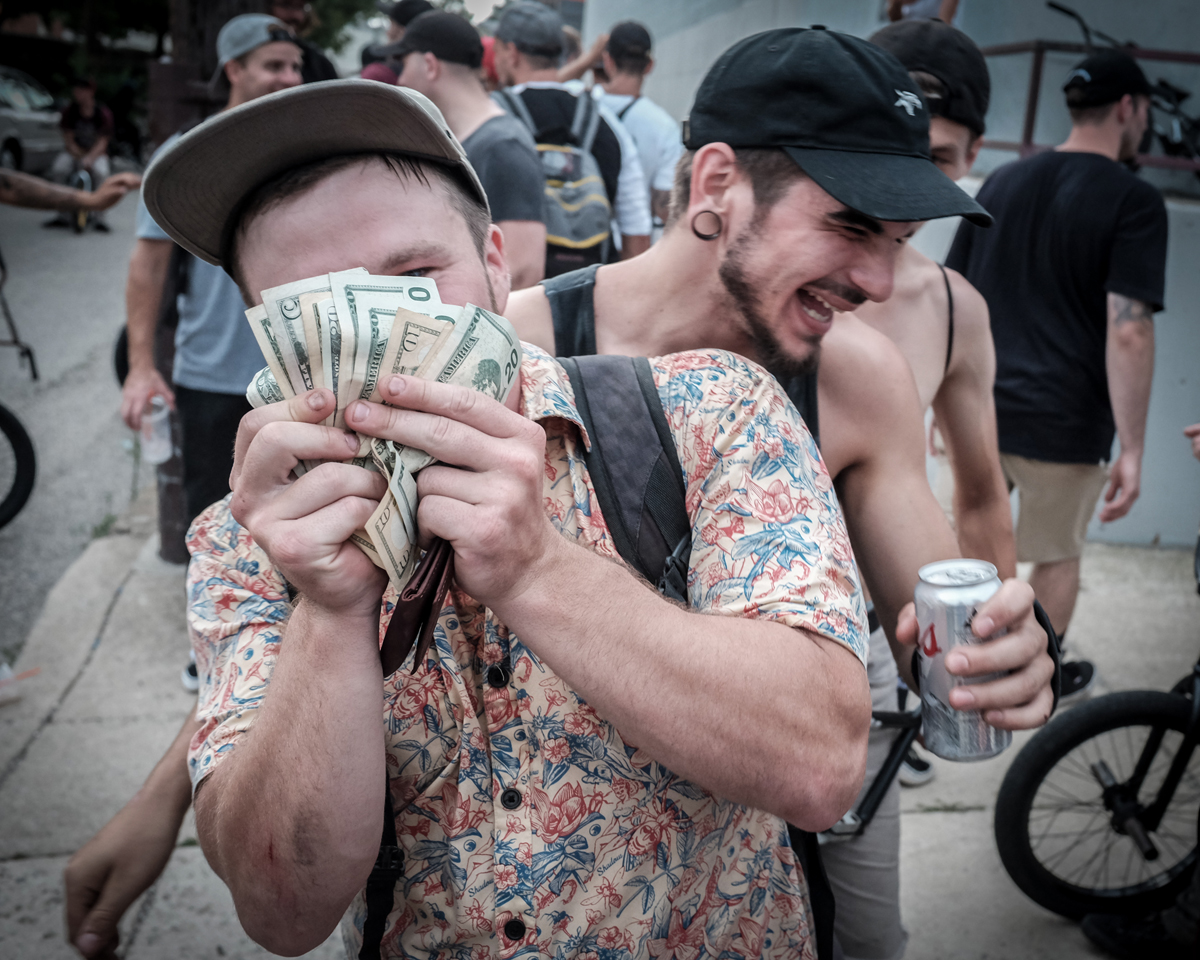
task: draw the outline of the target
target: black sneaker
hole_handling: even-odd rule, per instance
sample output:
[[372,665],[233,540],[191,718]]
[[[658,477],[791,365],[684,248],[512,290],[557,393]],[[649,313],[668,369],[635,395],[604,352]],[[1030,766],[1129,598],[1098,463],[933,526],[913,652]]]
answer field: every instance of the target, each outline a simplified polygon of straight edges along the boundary
[[181,682],[185,690],[191,693],[197,693],[199,689],[199,683],[196,665],[193,659],[181,672]]
[[1160,913],[1155,913],[1148,917],[1130,917],[1107,914],[1088,914],[1082,919],[1081,928],[1088,939],[1112,956],[1124,960],[1196,960],[1196,947],[1183,944],[1171,937],[1162,924]]
[[1095,669],[1093,664],[1086,660],[1063,662],[1061,668],[1061,685],[1060,704],[1078,698],[1090,691],[1095,679]]
[[935,771],[931,763],[919,755],[916,750],[910,747],[901,763],[898,774],[898,778],[902,786],[913,787],[924,785],[934,778]]
[[92,227],[98,232],[107,234],[111,232],[111,228],[105,221],[93,218],[92,223]]

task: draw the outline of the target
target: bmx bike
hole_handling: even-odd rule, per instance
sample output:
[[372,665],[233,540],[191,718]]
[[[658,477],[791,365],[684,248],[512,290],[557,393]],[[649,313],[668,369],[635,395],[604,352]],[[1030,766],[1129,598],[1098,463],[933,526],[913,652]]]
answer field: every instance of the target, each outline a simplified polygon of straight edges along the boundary
[[[16,415],[0,403],[0,529],[8,524],[25,505],[33,489],[36,473],[36,457],[31,439]],[[27,363],[32,379],[38,380],[38,372],[32,347],[21,340],[3,292],[8,276],[6,264],[0,254],[0,309],[7,328],[8,338],[0,341],[0,346],[16,347],[23,363]]]
[[[1200,753],[1195,752],[1200,732],[1200,662],[1168,692],[1149,690],[1122,691],[1098,697],[1053,719],[1027,743],[1011,764],[997,797],[994,827],[1001,862],[1019,888],[1041,906],[1074,920],[1088,913],[1146,914],[1170,905],[1196,870],[1198,818],[1200,814]],[[1200,541],[1194,566],[1200,590]]]

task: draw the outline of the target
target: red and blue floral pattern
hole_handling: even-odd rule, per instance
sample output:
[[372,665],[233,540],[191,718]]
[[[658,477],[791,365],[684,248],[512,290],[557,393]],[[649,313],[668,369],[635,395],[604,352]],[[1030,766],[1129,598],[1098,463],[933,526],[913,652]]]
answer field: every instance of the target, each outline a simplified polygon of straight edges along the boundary
[[[384,943],[384,956],[455,960],[498,960],[534,956],[596,960],[815,957],[806,887],[780,818],[717,798],[642,754],[474,599],[453,589],[442,613],[426,668],[411,677],[407,665],[385,680],[388,764],[405,869]],[[838,640],[866,662],[865,610],[851,548],[828,473],[804,424],[778,384],[761,369],[732,354],[708,350],[653,360],[655,378],[683,465],[693,533],[688,597],[697,612],[770,619]],[[290,610],[286,582],[221,501],[201,515],[190,532],[189,617],[202,685],[197,715],[205,722],[191,744],[189,763],[194,784],[209,774],[252,725],[267,688]],[[549,356],[526,344],[521,379],[523,413],[546,428],[545,498],[546,512],[561,534],[605,556],[616,557],[578,448],[585,441],[564,372]],[[357,954],[366,907],[359,896],[343,924],[351,956]],[[484,680],[491,666],[508,669],[509,682],[496,688]],[[393,593],[384,594],[381,638],[391,614]]]

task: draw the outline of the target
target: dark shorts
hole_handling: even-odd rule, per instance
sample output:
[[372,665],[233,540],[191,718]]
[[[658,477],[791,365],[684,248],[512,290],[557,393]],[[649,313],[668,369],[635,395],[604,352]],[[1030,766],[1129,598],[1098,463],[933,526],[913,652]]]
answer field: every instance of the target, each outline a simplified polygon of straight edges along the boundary
[[225,497],[230,491],[228,482],[233,463],[234,447],[240,419],[252,409],[244,396],[197,390],[175,384],[174,388],[180,424],[184,487],[188,524],[209,505]]

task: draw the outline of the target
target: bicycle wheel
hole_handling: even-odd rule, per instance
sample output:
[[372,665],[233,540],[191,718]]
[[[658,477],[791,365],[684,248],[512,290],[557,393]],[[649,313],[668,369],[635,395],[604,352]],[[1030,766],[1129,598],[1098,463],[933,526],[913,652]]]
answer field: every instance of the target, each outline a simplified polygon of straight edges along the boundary
[[[1153,803],[1183,742],[1192,702],[1182,695],[1153,691],[1131,691],[1109,694],[1081,705],[1052,721],[1023,748],[1008,771],[996,801],[995,834],[1001,860],[1017,886],[1035,902],[1056,913],[1076,920],[1088,912],[1147,913],[1169,905],[1189,880],[1196,861],[1197,818],[1200,807],[1200,751],[1193,750],[1180,780],[1149,838],[1157,850],[1157,859],[1146,860],[1129,834],[1117,830],[1094,765],[1103,760],[1126,798],[1138,802],[1138,810]],[[1135,798],[1129,784],[1141,759],[1146,770]],[[1162,734],[1157,749],[1147,744],[1153,734]]]
[[32,492],[36,470],[36,461],[32,441],[16,416],[4,406],[0,405],[0,500],[0,528],[10,522],[22,508]]

